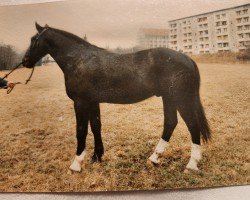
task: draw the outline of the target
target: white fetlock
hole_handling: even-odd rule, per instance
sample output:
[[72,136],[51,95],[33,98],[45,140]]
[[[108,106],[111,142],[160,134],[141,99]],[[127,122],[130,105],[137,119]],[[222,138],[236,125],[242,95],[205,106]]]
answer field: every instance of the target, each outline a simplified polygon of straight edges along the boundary
[[167,142],[161,138],[156,147],[154,152],[149,158],[150,161],[156,164],[159,164],[160,163],[159,156],[161,154],[164,152],[168,144],[168,142]]
[[165,150],[168,145],[168,142],[164,140],[161,138],[156,147],[155,152],[159,154],[162,154]]
[[194,144],[192,144],[191,152],[191,156],[189,162],[186,167],[186,169],[196,170],[197,171],[199,170],[197,166],[198,162],[200,161],[202,156],[201,155],[201,149],[200,145]]
[[85,155],[86,155],[86,151],[84,150],[81,154],[80,156],[75,156],[75,158],[73,162],[70,167],[71,170],[79,172],[81,171],[81,164],[84,159]]

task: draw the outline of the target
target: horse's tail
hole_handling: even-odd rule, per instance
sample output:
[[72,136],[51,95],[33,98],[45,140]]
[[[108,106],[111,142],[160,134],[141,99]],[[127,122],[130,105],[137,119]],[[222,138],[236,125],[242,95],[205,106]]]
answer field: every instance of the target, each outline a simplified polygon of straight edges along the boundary
[[192,60],[193,63],[196,69],[195,69],[197,73],[196,76],[196,85],[197,87],[195,92],[194,101],[194,107],[196,115],[196,118],[199,126],[200,132],[201,136],[202,134],[203,141],[208,142],[211,138],[211,131],[205,114],[200,98],[199,90],[200,86],[200,77],[198,68],[196,63]]
[[211,131],[206,117],[205,114],[199,95],[197,95],[195,102],[196,117],[197,119],[200,131],[201,134],[204,141],[207,142],[211,139]]

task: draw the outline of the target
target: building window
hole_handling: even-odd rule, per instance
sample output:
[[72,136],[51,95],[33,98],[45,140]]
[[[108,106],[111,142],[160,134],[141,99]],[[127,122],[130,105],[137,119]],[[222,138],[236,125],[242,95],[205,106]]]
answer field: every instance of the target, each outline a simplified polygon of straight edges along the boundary
[[222,21],[222,25],[227,25],[227,21]]
[[202,22],[207,21],[207,17],[202,17],[197,19],[198,22]]
[[243,21],[244,22],[248,22],[249,21],[249,17],[245,17]]

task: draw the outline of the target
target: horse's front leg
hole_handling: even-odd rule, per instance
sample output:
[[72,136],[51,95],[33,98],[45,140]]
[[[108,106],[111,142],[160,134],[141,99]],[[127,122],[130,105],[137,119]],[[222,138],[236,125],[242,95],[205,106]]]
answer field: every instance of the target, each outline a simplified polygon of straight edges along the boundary
[[74,106],[76,118],[77,127],[76,130],[77,146],[76,155],[74,160],[70,167],[71,170],[80,172],[81,170],[81,163],[84,159],[86,152],[85,148],[86,144],[86,139],[88,131],[89,111],[89,104],[85,102],[81,101],[74,101]]
[[104,149],[101,136],[101,124],[100,111],[100,107],[98,103],[95,103],[91,105],[90,112],[90,121],[91,129],[94,135],[94,139],[95,145],[94,153],[92,157],[92,162],[101,162],[102,160],[102,156],[104,152]]

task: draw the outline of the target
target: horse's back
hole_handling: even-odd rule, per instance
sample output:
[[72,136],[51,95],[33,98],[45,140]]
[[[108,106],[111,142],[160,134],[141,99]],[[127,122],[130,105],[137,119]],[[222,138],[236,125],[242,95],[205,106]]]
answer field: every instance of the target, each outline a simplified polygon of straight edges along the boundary
[[166,95],[170,96],[176,100],[182,99],[197,92],[199,88],[199,72],[196,64],[191,58],[184,54],[170,49],[164,48],[158,48],[153,51],[155,65],[154,67],[156,71],[157,80],[159,91],[158,91],[160,96]]

